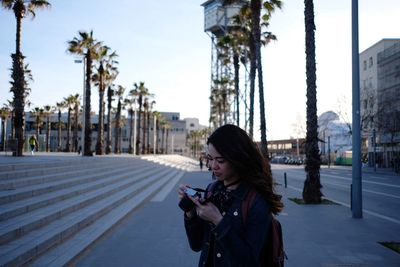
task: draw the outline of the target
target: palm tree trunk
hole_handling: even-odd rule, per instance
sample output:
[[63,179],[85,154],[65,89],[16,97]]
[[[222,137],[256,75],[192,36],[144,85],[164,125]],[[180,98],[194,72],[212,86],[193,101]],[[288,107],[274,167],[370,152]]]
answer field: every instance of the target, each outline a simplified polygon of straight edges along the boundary
[[140,155],[140,130],[141,122],[142,104],[142,96],[140,95],[138,100],[139,104],[138,121],[137,125],[137,129],[136,134],[137,134],[136,141],[136,151],[137,155]]
[[114,152],[115,154],[119,154],[121,153],[120,148],[119,142],[120,140],[120,131],[121,133],[120,127],[121,129],[120,122],[121,104],[121,100],[118,101],[116,117],[115,135],[115,145]]
[[13,81],[11,90],[14,95],[13,103],[14,101],[14,113],[13,124],[15,137],[18,141],[18,147],[15,156],[22,156],[24,143],[25,114],[24,110],[25,104],[25,80],[23,68],[23,61],[24,57],[19,51],[12,55],[13,62],[12,77]]
[[49,114],[47,118],[46,129],[46,152],[49,152],[49,147],[50,131],[50,121]]
[[161,146],[161,154],[165,154],[164,152],[166,151],[164,151],[165,135],[165,127],[163,127],[162,130]]
[[25,81],[23,65],[23,61],[24,57],[21,52],[21,44],[22,24],[24,5],[23,1],[19,1],[13,6],[14,13],[16,20],[16,53],[11,55],[13,63],[12,75],[13,81],[11,90],[14,94],[14,115],[13,126],[15,130],[15,137],[18,141],[18,145],[17,150],[15,156],[22,156],[24,143],[25,117],[24,106],[25,108]]
[[146,111],[144,111],[143,118],[143,127],[142,129],[143,133],[142,148],[142,154],[146,154],[145,150],[146,140],[146,122],[147,120]]
[[71,125],[71,109],[72,108],[68,107],[68,111],[67,126],[67,138],[65,151],[68,152],[70,152],[70,141]]
[[146,128],[147,134],[147,149],[146,147],[147,154],[150,154],[150,129],[151,125],[150,118],[150,111],[148,111],[147,114],[147,130]]
[[250,103],[249,104],[249,136],[253,138],[254,124],[254,106],[255,88],[256,68],[257,67],[256,60],[254,40],[254,37],[249,38],[251,39],[249,48],[250,52],[250,64],[249,81],[250,85],[249,98]]
[[[104,91],[102,88],[100,88],[99,93],[99,108],[98,127],[98,133],[96,147],[96,154],[99,155],[103,155],[104,153],[104,104],[105,106],[104,99]],[[102,85],[100,85],[100,87],[104,86]]]
[[20,54],[21,43],[22,27],[22,20],[24,16],[24,5],[23,1],[16,1],[13,8],[15,17],[16,19],[16,54]]
[[168,154],[168,141],[169,133],[169,129],[166,129],[166,141],[165,150],[165,154]]
[[91,110],[91,76],[92,60],[90,52],[86,52],[86,72],[85,99],[85,112],[84,117],[85,115],[84,121],[85,119],[84,140],[84,156],[93,156],[91,149],[91,132],[92,134],[91,125],[91,120],[90,116]]
[[307,174],[302,194],[303,200],[307,203],[321,203],[321,199],[322,195],[321,190],[322,186],[320,182],[320,165],[321,163],[318,145],[318,132],[317,109],[316,84],[316,74],[315,51],[315,39],[314,8],[312,0],[304,0],[305,8],[304,12],[305,18],[306,40],[306,65],[307,87],[307,128],[305,148],[306,158],[306,163],[305,170]]
[[59,108],[58,115],[58,138],[57,151],[60,152],[61,150],[61,111]]
[[78,100],[77,98],[75,103],[74,110],[74,122],[73,139],[73,150],[74,152],[78,151],[78,121],[79,109]]
[[234,74],[234,81],[235,93],[236,111],[236,125],[239,126],[240,126],[240,120],[239,101],[239,92],[240,94],[239,85],[239,71],[240,67],[239,60],[239,55],[235,52],[234,57],[233,55]]
[[252,20],[252,34],[254,38],[256,63],[257,70],[258,76],[259,96],[260,112],[260,121],[261,143],[261,151],[265,158],[269,158],[268,151],[266,135],[265,109],[264,93],[263,80],[262,63],[261,58],[261,35],[260,20],[260,16],[262,5],[262,1],[258,0],[251,0]]
[[110,86],[108,87],[107,96],[107,101],[108,107],[107,105],[108,110],[107,115],[107,141],[106,150],[106,154],[110,154],[112,150],[112,146],[111,131],[111,118],[112,100],[112,90]]
[[130,118],[130,127],[129,140],[129,144],[128,153],[132,154],[133,152],[132,140],[133,134],[133,118],[134,120],[133,115],[134,113],[132,109],[129,110]]

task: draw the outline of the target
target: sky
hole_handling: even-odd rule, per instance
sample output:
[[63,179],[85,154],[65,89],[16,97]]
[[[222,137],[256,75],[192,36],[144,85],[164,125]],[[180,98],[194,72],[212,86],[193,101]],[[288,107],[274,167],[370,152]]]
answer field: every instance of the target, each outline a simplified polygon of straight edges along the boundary
[[[206,1],[190,0],[152,1],[124,0],[109,1],[103,0],[50,0],[51,8],[37,11],[35,19],[27,18],[23,20],[22,33],[22,51],[33,74],[34,82],[29,85],[32,89],[29,99],[33,104],[32,108],[53,105],[69,95],[78,93],[82,96],[83,80],[83,64],[73,63],[77,57],[66,52],[67,42],[78,36],[78,31],[93,31],[94,37],[117,52],[120,73],[114,83],[132,89],[134,83],[144,82],[149,91],[155,95],[155,110],[163,112],[179,112],[181,118],[199,118],[201,124],[208,125],[211,66],[211,40],[209,34],[204,32],[204,10],[201,4]],[[304,29],[304,0],[283,0],[284,6],[272,15],[269,29],[278,39],[262,49],[267,131],[268,141],[298,136],[298,125],[304,125],[306,110],[305,42]],[[351,121],[351,0],[328,1],[324,0],[314,0],[316,32],[317,94],[318,114],[331,110],[345,114],[346,120]],[[359,51],[361,52],[384,38],[400,38],[400,30],[398,19],[400,12],[400,0],[359,0]],[[0,8],[0,107],[13,97],[10,91],[11,55],[15,50],[15,18],[11,11]],[[92,110],[98,111],[98,89],[92,86]],[[259,105],[256,97],[255,140],[259,138]]]

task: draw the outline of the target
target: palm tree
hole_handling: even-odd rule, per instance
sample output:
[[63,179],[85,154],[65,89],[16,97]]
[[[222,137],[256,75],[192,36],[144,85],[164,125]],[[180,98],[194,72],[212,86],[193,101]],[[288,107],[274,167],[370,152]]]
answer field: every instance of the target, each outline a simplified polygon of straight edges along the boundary
[[100,155],[104,155],[104,112],[105,106],[104,99],[105,89],[108,83],[111,79],[115,79],[116,75],[112,72],[117,70],[113,65],[117,62],[113,59],[118,56],[115,51],[109,54],[110,48],[106,46],[101,46],[98,51],[96,60],[100,61],[99,62],[98,73],[94,74],[92,79],[99,88],[99,106],[98,129],[98,134],[96,146],[96,154]]
[[46,119],[46,136],[45,140],[46,146],[45,145],[46,152],[49,152],[49,148],[50,132],[51,126],[50,117],[52,113],[53,115],[53,107],[49,105],[45,105],[44,108],[44,115]]
[[124,101],[125,105],[127,108],[128,114],[130,118],[129,135],[129,140],[128,153],[133,154],[133,146],[132,142],[133,132],[133,120],[135,119],[134,116],[134,108],[136,100],[135,96],[132,94],[132,90],[131,90],[128,95],[126,99]]
[[307,123],[306,121],[307,128],[305,145],[306,161],[305,170],[307,174],[302,193],[303,199],[306,203],[321,203],[321,199],[322,195],[321,190],[322,186],[320,182],[320,168],[321,162],[318,144],[318,127],[317,108],[316,85],[316,74],[315,51],[315,34],[314,9],[313,0],[304,0],[305,6],[304,13],[305,17],[306,61],[307,89]]
[[62,130],[62,124],[61,120],[62,110],[63,109],[67,106],[66,105],[65,101],[61,101],[56,103],[56,107],[58,111],[58,127],[57,144],[57,150],[59,153],[62,149],[61,144],[62,138],[61,140]]
[[[152,101],[148,103],[148,107],[146,113],[147,111],[147,147],[146,149],[148,155],[150,152],[150,130],[151,126],[150,115],[152,114],[152,110],[156,102],[156,101],[152,100],[154,101]],[[154,130],[155,132],[155,129]]]
[[72,147],[72,151],[74,152],[78,151],[78,137],[79,119],[80,101],[80,95],[78,94],[74,94],[76,95],[72,95],[73,108],[74,112],[73,129],[73,134],[72,141],[73,139]]
[[160,154],[164,154],[165,150],[164,151],[165,135],[166,126],[168,123],[164,116],[161,115],[159,119],[159,126],[161,129],[161,139]]
[[13,61],[12,68],[12,78],[13,80],[11,90],[14,96],[13,100],[14,104],[14,121],[13,126],[15,129],[15,136],[18,141],[18,148],[15,156],[22,156],[22,154],[24,143],[25,113],[25,95],[26,85],[23,61],[24,57],[21,50],[22,20],[25,16],[27,12],[35,18],[35,9],[38,9],[51,6],[49,2],[45,0],[1,0],[1,4],[3,8],[13,10],[16,20],[16,49],[15,53],[11,55]]
[[106,146],[106,154],[110,154],[111,152],[112,145],[111,132],[111,116],[112,106],[113,96],[115,91],[111,88],[113,88],[113,84],[112,84],[108,86],[107,93],[107,127]]
[[118,101],[116,114],[115,121],[116,126],[115,127],[115,144],[114,153],[116,154],[120,154],[121,152],[121,145],[120,143],[122,131],[121,130],[122,125],[121,118],[121,112],[123,108],[123,96],[125,91],[125,87],[118,85],[118,88],[115,93],[117,97]]
[[153,144],[153,148],[155,152],[155,154],[158,154],[159,152],[159,143],[158,145],[159,135],[160,121],[162,118],[163,117],[161,113],[157,111],[153,111],[153,117],[155,118],[156,122],[156,126],[154,130],[154,131],[156,138],[155,137],[156,142]]
[[167,123],[164,126],[166,132],[165,145],[165,149],[164,154],[168,154],[168,146],[169,132],[171,128],[171,124]]
[[66,143],[65,152],[70,152],[71,150],[70,145],[70,141],[71,127],[72,129],[71,122],[71,113],[75,103],[75,99],[74,95],[71,95],[66,98],[64,98],[64,102],[67,108],[68,108],[67,127],[67,139]]
[[134,88],[131,93],[137,97],[138,105],[139,105],[138,114],[138,118],[137,129],[136,134],[137,132],[136,143],[136,152],[139,156],[140,152],[139,150],[140,140],[140,130],[142,110],[144,102],[144,98],[149,95],[149,90],[145,87],[144,82],[140,82],[139,84],[135,83],[134,84]]
[[260,111],[260,121],[261,143],[261,150],[265,158],[269,158],[268,151],[266,133],[265,106],[264,97],[264,92],[263,77],[261,55],[261,46],[262,42],[261,37],[261,29],[262,25],[260,20],[262,7],[266,10],[266,14],[263,15],[263,19],[266,23],[263,25],[268,26],[268,21],[273,11],[277,8],[282,8],[282,1],[278,0],[263,1],[261,0],[251,0],[250,4],[252,19],[251,17],[252,25],[252,34],[254,45],[250,51],[253,54],[252,58],[256,60],[256,64],[258,77],[259,97]]
[[74,37],[73,40],[68,42],[68,47],[67,51],[71,53],[84,56],[86,66],[85,89],[85,99],[83,100],[85,104],[84,125],[85,124],[83,145],[84,151],[83,156],[92,156],[91,145],[91,117],[91,86],[92,68],[93,58],[96,58],[97,51],[101,44],[102,43],[93,38],[93,31],[87,32],[79,31],[79,37]]
[[[240,58],[244,59],[247,55],[248,38],[250,30],[246,28],[245,23],[249,8],[243,8],[238,12],[240,13],[233,18],[233,25],[239,25],[235,27],[225,35],[219,38],[217,45],[221,51],[220,56],[232,57],[233,64],[234,70],[234,86],[235,100],[236,114],[235,112],[236,125],[240,126],[240,108],[239,101],[240,91],[239,84],[240,62]],[[231,64],[230,59],[226,64]],[[224,55],[224,51],[228,51],[227,54]]]

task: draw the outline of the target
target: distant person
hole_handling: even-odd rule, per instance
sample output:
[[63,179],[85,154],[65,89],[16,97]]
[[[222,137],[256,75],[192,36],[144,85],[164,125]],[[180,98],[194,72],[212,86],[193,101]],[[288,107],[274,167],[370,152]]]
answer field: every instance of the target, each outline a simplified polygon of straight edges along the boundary
[[31,155],[34,155],[34,152],[38,150],[38,142],[36,138],[36,135],[32,135],[29,140],[29,144],[31,149]]
[[[195,251],[201,251],[199,266],[249,266],[253,267],[264,266],[268,261],[261,252],[269,237],[269,230],[271,225],[272,215],[281,212],[283,207],[280,196],[275,193],[273,179],[269,164],[256,145],[244,130],[234,125],[224,125],[214,131],[208,139],[207,165],[217,180],[208,185],[203,196],[194,191],[202,192],[198,189],[191,189],[189,185],[180,185],[178,189],[180,200],[179,206],[184,210],[184,222],[186,233],[191,249]],[[248,210],[245,224],[241,213],[244,200],[249,193],[254,196],[252,203]],[[181,205],[182,201],[186,205]]]
[[199,165],[202,172],[203,166],[203,160],[201,156],[200,156],[199,161]]

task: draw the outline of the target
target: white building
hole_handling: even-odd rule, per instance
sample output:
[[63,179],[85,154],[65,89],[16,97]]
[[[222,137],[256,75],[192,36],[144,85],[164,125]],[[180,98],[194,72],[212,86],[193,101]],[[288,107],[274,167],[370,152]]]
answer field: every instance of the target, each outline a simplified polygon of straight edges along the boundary
[[328,111],[321,114],[318,118],[319,134],[318,136],[321,141],[319,143],[319,147],[321,154],[323,162],[335,162],[338,157],[345,157],[348,152],[352,150],[352,144],[351,125],[348,123],[340,121],[339,117],[334,111]]

